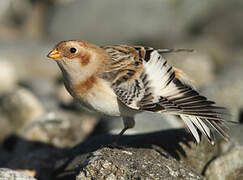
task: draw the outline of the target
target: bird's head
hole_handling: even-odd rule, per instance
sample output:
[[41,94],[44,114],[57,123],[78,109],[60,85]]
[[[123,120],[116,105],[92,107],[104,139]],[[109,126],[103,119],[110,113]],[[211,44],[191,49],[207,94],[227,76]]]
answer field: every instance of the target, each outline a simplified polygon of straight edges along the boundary
[[80,79],[78,80],[84,79],[102,70],[105,66],[108,58],[109,58],[106,52],[102,49],[94,45],[84,41],[76,40],[71,40],[67,41],[63,41],[57,44],[55,47],[47,56],[48,57],[55,60],[57,62],[63,73],[73,79]]

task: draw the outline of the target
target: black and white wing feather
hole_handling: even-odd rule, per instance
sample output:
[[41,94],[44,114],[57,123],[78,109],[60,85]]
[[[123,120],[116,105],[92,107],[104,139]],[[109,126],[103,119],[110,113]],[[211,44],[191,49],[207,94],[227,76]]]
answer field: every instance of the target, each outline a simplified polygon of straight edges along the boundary
[[159,51],[149,48],[138,46],[132,47],[123,45],[125,46],[115,46],[103,47],[111,56],[112,60],[111,67],[109,73],[108,77],[113,77],[109,80],[112,82],[112,87],[120,100],[126,105],[131,108],[146,111],[172,113],[181,117],[198,143],[200,142],[200,137],[198,130],[208,138],[211,143],[214,143],[211,129],[213,128],[227,140],[228,136],[221,126],[225,121],[224,116],[225,109],[220,107],[215,106],[213,101],[209,101],[206,97],[200,95],[191,85],[185,74],[169,65],[165,59],[162,56]]

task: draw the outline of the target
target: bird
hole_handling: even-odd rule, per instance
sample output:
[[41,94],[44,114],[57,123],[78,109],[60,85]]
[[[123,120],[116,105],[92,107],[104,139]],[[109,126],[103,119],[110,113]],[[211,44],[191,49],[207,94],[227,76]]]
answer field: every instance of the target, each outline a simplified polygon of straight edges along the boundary
[[227,108],[216,106],[214,101],[209,100],[198,92],[192,84],[190,78],[181,70],[169,64],[165,58],[164,53],[187,51],[186,49],[156,49],[151,47],[124,45],[112,45],[100,46],[81,40],[68,40],[59,42],[50,52],[47,57],[55,60],[62,73],[64,85],[73,98],[85,107],[102,115],[115,116],[122,117],[124,127],[116,137],[114,143],[118,141],[119,137],[123,135],[127,129],[135,127],[135,115],[145,111],[162,114],[172,114],[180,117],[184,122],[187,128],[194,138],[197,144],[201,142],[201,133],[208,139],[211,144],[215,144],[215,131],[226,140],[230,137],[225,131],[225,127]]

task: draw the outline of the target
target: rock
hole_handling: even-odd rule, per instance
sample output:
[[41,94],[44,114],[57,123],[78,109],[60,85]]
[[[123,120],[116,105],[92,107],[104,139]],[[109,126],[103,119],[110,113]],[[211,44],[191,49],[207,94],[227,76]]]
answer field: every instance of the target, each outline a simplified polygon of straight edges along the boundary
[[2,111],[11,122],[15,128],[18,132],[22,130],[23,127],[27,125],[27,124],[36,120],[44,113],[44,109],[37,98],[29,91],[28,90],[23,88],[19,88],[12,91],[7,94],[3,97],[2,104]]
[[[61,111],[50,112],[44,115],[36,121],[31,124],[27,127],[25,129],[21,134],[24,138],[32,141],[41,142],[53,145],[57,147],[71,147],[81,142],[91,133],[98,121],[97,117],[91,115],[69,111],[59,110]],[[17,149],[23,148],[23,146],[20,142]]]
[[0,136],[0,145],[4,139],[10,134],[14,132],[15,129],[13,127],[10,121],[4,116],[2,111],[0,109],[0,133],[1,131]]
[[243,164],[242,160],[243,152],[243,142],[242,138],[243,126],[242,124],[233,124],[229,126],[228,134],[229,132],[230,139],[228,142],[224,141],[220,141],[216,144],[218,147],[218,156],[217,156],[210,162],[209,163],[204,170],[204,172],[206,179],[213,180],[226,180],[230,179],[231,180],[235,180],[242,179],[243,177]]
[[25,173],[20,172],[13,170],[5,168],[0,168],[0,179],[5,180],[38,180],[35,178],[30,176]]
[[[149,178],[164,177],[173,178],[173,175],[168,173],[168,169],[173,170],[170,172],[175,172],[178,174],[174,178],[191,177],[182,175],[181,172],[176,170],[175,167],[179,167],[193,170],[197,174],[201,174],[207,165],[214,157],[218,155],[218,151],[217,146],[213,146],[203,138],[201,144],[197,145],[192,141],[192,137],[182,129],[175,129],[171,130],[150,133],[137,135],[124,135],[119,139],[120,149],[115,147],[112,149],[106,148],[102,148],[111,143],[115,136],[108,135],[102,136],[95,136],[88,139],[70,150],[68,158],[64,160],[60,160],[59,164],[63,164],[59,167],[56,168],[58,172],[57,177],[58,180],[67,179],[73,177],[91,179],[101,178],[106,175],[112,174],[112,170],[118,173],[124,172],[123,178],[126,179],[129,177]],[[154,161],[155,163],[147,170],[142,174],[143,167],[147,167],[149,165],[142,163]],[[102,163],[108,163],[106,167],[102,167]],[[141,163],[137,163],[138,159],[140,159]],[[123,151],[128,152],[128,153],[124,155]],[[149,177],[149,174],[153,174],[154,176]],[[129,155],[129,152],[134,155],[133,156]],[[169,162],[174,164],[165,164]],[[66,174],[69,172],[74,172],[72,173]],[[156,162],[153,158],[157,159]],[[189,172],[186,169],[185,172]],[[125,164],[126,157],[127,159]]]
[[231,180],[235,180],[242,179],[243,177],[243,160],[242,162],[243,156],[243,148],[242,146],[240,147],[236,147],[232,149],[228,152],[217,158],[209,164],[205,173],[206,179],[211,180],[226,180],[230,179]]
[[79,164],[79,171],[80,171],[76,177],[76,180],[95,179],[203,179],[200,175],[196,173],[188,167],[183,166],[172,158],[165,157],[160,154],[154,150],[141,148],[137,149],[133,148],[126,148],[121,150],[119,149],[102,148],[92,153],[87,157],[87,155],[80,156],[75,159]]
[[56,86],[55,81],[56,80],[45,77],[37,76],[32,76],[28,78],[21,82],[22,85],[30,90],[36,95],[45,108],[49,110],[49,111],[58,109],[59,101],[56,94],[57,87]]
[[17,76],[15,70],[13,66],[10,62],[1,59],[0,62],[0,85],[1,83],[0,90],[0,95],[4,94],[5,93],[15,87],[16,87],[17,83]]
[[196,144],[192,142],[187,143],[189,144],[181,143],[180,144],[181,148],[185,153],[184,155],[183,153],[179,154],[180,163],[181,162],[189,166],[195,171],[200,174],[203,174],[205,168],[210,161],[214,158],[219,155],[219,150],[218,146],[214,146],[210,144],[207,139],[203,137],[202,140],[199,145]]

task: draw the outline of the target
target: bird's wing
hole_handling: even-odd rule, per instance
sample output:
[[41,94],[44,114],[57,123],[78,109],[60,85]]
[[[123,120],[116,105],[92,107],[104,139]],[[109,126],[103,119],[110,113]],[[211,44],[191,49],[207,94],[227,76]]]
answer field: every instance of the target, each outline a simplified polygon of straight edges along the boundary
[[181,71],[169,65],[166,60],[160,53],[160,50],[155,50],[152,48],[137,46],[129,46],[121,45],[119,46],[109,46],[103,47],[111,57],[111,63],[106,72],[106,78],[112,82],[112,87],[120,100],[126,105],[131,108],[140,110],[156,112],[163,112],[172,113],[180,116],[184,121],[195,138],[197,142],[200,142],[200,137],[198,131],[199,129],[213,144],[213,136],[211,132],[212,127],[227,140],[228,136],[221,126],[224,121],[224,115],[225,109],[220,107],[214,106],[214,101],[208,101],[206,97],[200,95],[194,88],[185,74]]

